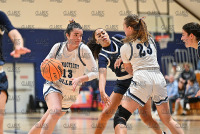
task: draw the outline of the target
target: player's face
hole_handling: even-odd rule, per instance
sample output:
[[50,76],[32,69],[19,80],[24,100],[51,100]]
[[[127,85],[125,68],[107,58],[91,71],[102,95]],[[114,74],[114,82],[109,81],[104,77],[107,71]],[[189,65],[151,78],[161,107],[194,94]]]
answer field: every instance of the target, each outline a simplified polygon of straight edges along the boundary
[[108,33],[103,29],[98,29],[95,31],[95,35],[96,43],[102,45],[100,46],[105,47],[109,45],[110,45],[110,41],[111,43]]
[[66,34],[68,42],[70,45],[74,45],[75,47],[79,46],[80,42],[82,41],[83,31],[82,29],[75,28],[71,31],[70,35],[68,34]]
[[189,48],[187,47],[192,47],[193,45],[192,44],[192,40],[191,35],[188,35],[188,33],[186,31],[182,30],[182,35],[181,39],[185,44],[186,47]]
[[125,34],[127,37],[132,35],[133,33],[133,28],[129,26],[127,28],[127,26],[124,22],[123,24],[123,29],[125,33]]

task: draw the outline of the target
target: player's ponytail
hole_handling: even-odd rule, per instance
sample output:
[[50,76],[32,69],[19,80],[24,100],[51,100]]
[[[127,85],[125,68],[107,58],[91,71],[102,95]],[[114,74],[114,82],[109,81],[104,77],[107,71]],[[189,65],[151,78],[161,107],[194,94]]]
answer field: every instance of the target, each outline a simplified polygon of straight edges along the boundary
[[95,34],[95,33],[97,29],[93,32],[92,38],[89,38],[88,43],[87,44],[90,49],[91,50],[93,55],[95,59],[97,59],[102,47],[101,45],[96,43]]
[[82,29],[81,25],[80,24],[76,22],[72,19],[71,21],[70,19],[70,22],[67,27],[65,31],[65,36],[66,34],[66,33],[70,35],[71,31],[73,31],[74,28]]
[[145,22],[144,22],[143,18],[141,18],[139,19],[137,15],[131,14],[133,15],[128,15],[128,16],[124,18],[124,22],[127,27],[129,27],[129,26],[133,28],[134,30],[134,31],[131,36],[125,38],[124,41],[125,42],[136,41],[134,40],[140,39],[141,43],[147,42],[148,41],[148,37],[151,36],[149,32],[147,31],[147,27]]

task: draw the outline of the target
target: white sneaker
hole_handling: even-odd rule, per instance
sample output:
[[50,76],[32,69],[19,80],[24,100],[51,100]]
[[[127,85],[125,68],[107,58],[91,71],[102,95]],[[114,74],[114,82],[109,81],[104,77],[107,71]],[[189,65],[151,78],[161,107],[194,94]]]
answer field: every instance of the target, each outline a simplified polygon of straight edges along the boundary
[[185,109],[190,110],[190,106],[187,102],[186,107],[187,108]]

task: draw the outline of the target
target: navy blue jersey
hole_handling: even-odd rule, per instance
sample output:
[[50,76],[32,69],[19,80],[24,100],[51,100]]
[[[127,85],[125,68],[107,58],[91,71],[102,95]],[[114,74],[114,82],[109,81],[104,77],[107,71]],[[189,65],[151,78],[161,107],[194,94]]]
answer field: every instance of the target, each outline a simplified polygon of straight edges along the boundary
[[15,29],[12,25],[6,14],[4,12],[0,11],[0,65],[3,65],[4,63],[3,55],[2,50],[2,43],[3,35],[5,31],[8,33],[12,30]]
[[121,63],[120,67],[115,69],[114,66],[115,61],[116,61],[120,54],[120,49],[123,44],[122,40],[124,37],[124,36],[118,34],[114,35],[111,39],[111,43],[110,46],[107,47],[103,47],[100,52],[99,55],[98,61],[99,67],[100,68],[105,68],[109,67],[116,75],[119,80],[127,79],[131,77],[125,70],[123,66],[123,63]]

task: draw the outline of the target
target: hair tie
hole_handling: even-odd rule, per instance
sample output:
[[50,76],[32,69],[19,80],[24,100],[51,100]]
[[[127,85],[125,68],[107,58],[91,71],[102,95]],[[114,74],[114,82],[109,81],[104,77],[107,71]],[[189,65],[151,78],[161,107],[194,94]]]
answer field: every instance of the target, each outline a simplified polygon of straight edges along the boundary
[[72,18],[73,19],[69,20],[70,24],[73,23],[75,23],[74,19]]

